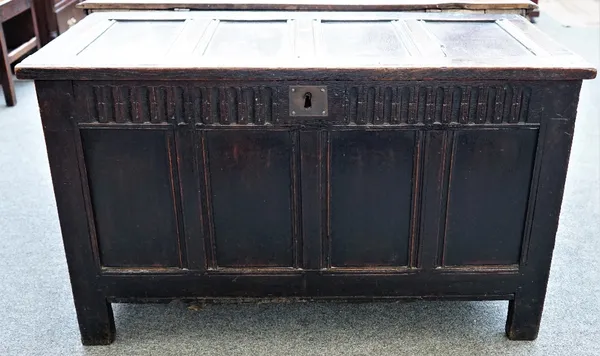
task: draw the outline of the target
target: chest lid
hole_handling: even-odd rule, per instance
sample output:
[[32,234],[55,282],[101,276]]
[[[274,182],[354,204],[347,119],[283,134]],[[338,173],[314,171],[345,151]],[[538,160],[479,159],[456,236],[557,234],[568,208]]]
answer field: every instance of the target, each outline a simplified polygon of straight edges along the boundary
[[201,10],[266,10],[289,11],[449,11],[458,10],[483,12],[488,11],[504,12],[509,11],[529,11],[535,9],[536,5],[528,0],[464,0],[460,1],[448,0],[85,0],[77,6],[81,8],[92,10],[115,10],[119,9],[136,10],[161,10],[178,9]]
[[87,17],[79,24],[22,62],[17,68],[17,77],[31,79],[135,79],[270,80],[419,80],[438,79],[466,80],[489,79],[536,80],[584,79],[595,77],[596,71],[592,66],[553,41],[522,17],[517,15],[388,12],[234,12],[197,11],[193,12],[148,11],[144,12],[98,12]]

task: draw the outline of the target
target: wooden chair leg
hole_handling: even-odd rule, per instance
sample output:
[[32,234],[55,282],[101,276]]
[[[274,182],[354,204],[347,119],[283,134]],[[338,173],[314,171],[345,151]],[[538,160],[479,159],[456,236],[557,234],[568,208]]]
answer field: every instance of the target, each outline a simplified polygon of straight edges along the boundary
[[35,8],[32,3],[30,10],[32,25],[34,34],[36,38],[36,50],[39,50],[41,47],[41,42],[39,32],[39,26],[37,22],[37,16]]
[[12,73],[9,60],[8,59],[8,51],[4,34],[0,23],[0,53],[1,51],[0,60],[0,82],[2,86],[7,106],[12,106],[16,105],[16,95],[13,81],[12,77]]

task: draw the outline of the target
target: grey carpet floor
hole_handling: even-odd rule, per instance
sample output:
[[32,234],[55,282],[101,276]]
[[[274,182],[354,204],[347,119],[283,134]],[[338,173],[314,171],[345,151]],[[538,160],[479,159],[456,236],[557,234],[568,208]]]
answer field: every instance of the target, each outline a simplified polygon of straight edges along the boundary
[[[42,133],[32,82],[16,82],[19,104],[13,109],[0,105],[0,355],[545,355],[600,355],[600,167],[600,81],[584,83],[560,225],[542,326],[538,340],[534,342],[513,342],[506,339],[503,332],[507,309],[507,302],[432,302],[353,304],[296,304],[214,305],[193,311],[183,304],[153,305],[114,304],[118,338],[112,346],[82,347],[80,343]],[[561,27],[558,23],[542,14],[538,26],[596,65],[600,66],[600,37],[598,29]]]

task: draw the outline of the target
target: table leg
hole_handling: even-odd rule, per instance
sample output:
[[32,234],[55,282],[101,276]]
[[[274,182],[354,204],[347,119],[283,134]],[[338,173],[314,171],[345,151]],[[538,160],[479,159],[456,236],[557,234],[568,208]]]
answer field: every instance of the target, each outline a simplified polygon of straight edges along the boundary
[[7,106],[16,106],[16,95],[12,77],[12,73],[9,60],[8,59],[8,51],[4,34],[1,24],[0,25],[0,53],[1,51],[0,60],[0,82],[2,86]]

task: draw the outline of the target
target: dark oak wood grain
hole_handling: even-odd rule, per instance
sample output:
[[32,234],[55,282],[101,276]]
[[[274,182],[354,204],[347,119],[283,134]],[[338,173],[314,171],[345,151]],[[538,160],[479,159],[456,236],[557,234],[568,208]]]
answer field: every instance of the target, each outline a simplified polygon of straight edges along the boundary
[[85,10],[115,10],[119,9],[136,10],[156,10],[179,9],[204,10],[267,10],[290,11],[416,11],[437,10],[450,11],[454,10],[475,11],[493,10],[498,11],[517,11],[522,10],[529,11],[536,8],[535,4],[528,0],[510,0],[506,1],[494,0],[466,0],[458,1],[436,0],[313,0],[294,0],[290,1],[276,0],[118,0],[85,0],[79,6]]
[[77,129],[69,120],[73,114],[73,90],[71,82],[54,82],[36,81],[36,88],[48,154],[60,223],[68,265],[77,316],[83,345],[110,344],[115,338],[115,328],[112,310],[106,295],[99,290],[96,279],[100,273],[97,245],[91,237],[93,224],[86,210],[85,184],[80,169],[76,137]]
[[[330,198],[329,209],[331,213],[330,221],[331,251],[331,266],[363,267],[368,266],[408,266],[411,235],[410,229],[413,182],[413,171],[418,168],[413,166],[413,158],[416,152],[416,131],[378,131],[366,132],[362,131],[333,131],[331,137],[330,178]],[[383,190],[376,187],[388,187]]]
[[[513,340],[535,340],[540,325],[582,79],[595,77],[596,70],[546,37],[519,16],[489,14],[224,12],[168,13],[96,13],[18,67],[19,76],[35,79],[79,323],[84,344],[107,344],[115,337],[110,301],[146,302],[179,299],[255,301],[262,298],[345,300],[416,299],[510,300],[505,334]],[[155,34],[130,47],[125,43],[143,32]],[[110,46],[122,50],[122,56],[108,55]],[[344,32],[354,37],[335,41]],[[469,42],[469,32],[479,40]]]
[[[101,261],[103,266],[114,267],[132,267],[141,266],[164,267],[182,266],[179,242],[178,213],[175,203],[173,155],[172,135],[166,131],[160,130],[129,131],[88,129],[81,131],[84,156],[87,172]],[[159,170],[162,174],[156,175]]]
[[211,191],[212,215],[216,248],[216,261],[218,266],[229,267],[261,267],[270,266],[293,267],[294,238],[293,213],[295,208],[292,204],[293,197],[296,193],[293,188],[292,180],[293,150],[291,133],[284,131],[229,131],[224,132],[218,131],[206,131],[208,161],[206,169],[209,173]]
[[449,193],[446,215],[443,258],[442,265],[447,266],[473,265],[510,265],[519,263],[527,213],[529,193],[531,183],[538,132],[534,130],[519,129],[521,130],[495,130],[459,131],[455,133],[448,189]]

